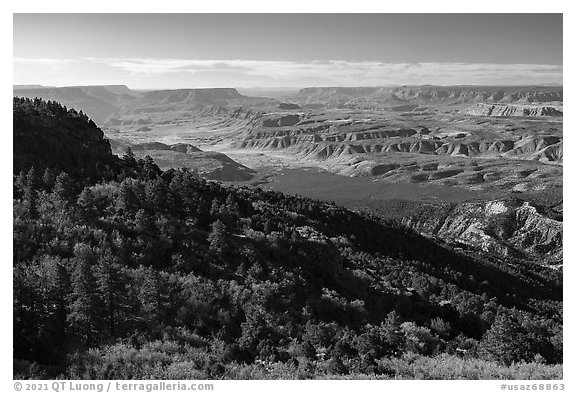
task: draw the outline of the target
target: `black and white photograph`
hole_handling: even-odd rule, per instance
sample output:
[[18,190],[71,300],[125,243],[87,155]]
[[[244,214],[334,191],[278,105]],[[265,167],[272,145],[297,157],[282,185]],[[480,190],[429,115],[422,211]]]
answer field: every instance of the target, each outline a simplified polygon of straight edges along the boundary
[[[208,381],[197,390],[212,390],[213,380],[548,380],[546,390],[571,390],[563,385],[563,13],[331,13],[328,6],[323,13],[13,13],[12,222],[12,377],[24,391],[31,380],[77,381],[79,388],[82,381],[156,380],[160,392],[168,381]],[[525,390],[520,386],[495,384],[492,390]]]

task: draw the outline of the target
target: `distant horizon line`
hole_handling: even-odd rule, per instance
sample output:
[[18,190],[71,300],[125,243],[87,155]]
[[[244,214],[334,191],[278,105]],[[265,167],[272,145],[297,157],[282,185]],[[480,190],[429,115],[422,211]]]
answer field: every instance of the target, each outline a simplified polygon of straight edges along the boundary
[[26,84],[13,84],[13,88],[63,88],[86,87],[125,87],[130,90],[137,91],[152,91],[175,90],[199,90],[222,89],[251,90],[249,89],[272,90],[297,90],[309,88],[387,88],[410,87],[507,87],[563,87],[563,83],[551,82],[549,83],[527,84],[401,84],[367,85],[304,85],[295,87],[287,86],[273,86],[269,87],[263,86],[241,87],[230,86],[196,87],[181,87],[175,88],[161,87],[139,88],[132,88],[125,84],[112,83],[108,84],[86,84],[64,85],[57,86],[53,85],[44,85],[36,83]]

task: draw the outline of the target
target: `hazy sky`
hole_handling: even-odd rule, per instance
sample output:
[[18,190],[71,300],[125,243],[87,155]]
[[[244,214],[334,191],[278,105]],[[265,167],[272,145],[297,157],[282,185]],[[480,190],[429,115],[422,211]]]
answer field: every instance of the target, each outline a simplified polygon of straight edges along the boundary
[[52,85],[125,84],[132,88],[319,86],[359,86],[401,84],[539,84],[562,83],[562,14],[14,14],[14,83]]

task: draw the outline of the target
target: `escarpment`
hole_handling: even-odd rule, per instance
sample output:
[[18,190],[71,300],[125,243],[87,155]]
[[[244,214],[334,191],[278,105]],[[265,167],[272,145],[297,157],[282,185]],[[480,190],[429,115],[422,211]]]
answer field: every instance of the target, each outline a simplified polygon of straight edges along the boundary
[[304,88],[292,97],[294,101],[304,105],[321,105],[326,108],[335,107],[347,107],[368,106],[372,103],[384,104],[403,110],[412,110],[417,107],[404,105],[411,104],[427,105],[432,104],[451,104],[481,102],[523,103],[539,103],[556,101],[561,102],[563,98],[563,87],[540,87],[530,86],[526,87],[516,86],[503,87],[481,86],[403,86],[401,87],[324,87]]
[[[562,139],[554,135],[531,136],[527,135],[517,136],[512,139],[476,140],[465,135],[444,135],[440,132],[431,135],[429,129],[393,128],[385,124],[365,125],[361,128],[354,127],[352,123],[344,125],[321,121],[313,122],[297,122],[294,114],[289,117],[276,117],[275,120],[264,119],[262,125],[251,129],[235,141],[232,145],[238,148],[263,149],[268,150],[289,149],[291,153],[322,160],[336,158],[349,154],[366,154],[388,152],[422,154],[444,156],[481,157],[529,160],[560,164],[563,158]],[[284,126],[280,125],[282,121],[290,121],[290,125]]]
[[562,116],[563,114],[562,109],[558,107],[543,105],[525,105],[503,104],[499,103],[495,104],[479,103],[465,110],[467,114],[477,116],[526,116],[530,117],[541,116]]

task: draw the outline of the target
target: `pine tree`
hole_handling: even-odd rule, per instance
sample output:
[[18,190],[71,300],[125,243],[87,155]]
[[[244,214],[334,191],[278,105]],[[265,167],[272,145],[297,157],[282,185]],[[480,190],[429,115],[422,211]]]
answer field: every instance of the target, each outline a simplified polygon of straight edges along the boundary
[[38,195],[37,191],[38,187],[38,178],[35,171],[34,167],[31,167],[25,176],[23,180],[22,191],[23,191],[22,198],[22,205],[23,209],[24,217],[30,219],[36,219],[38,216]]
[[120,185],[119,189],[119,193],[117,202],[117,206],[119,210],[123,210],[125,212],[135,211],[137,204],[137,198],[135,193],[133,189],[131,180],[125,179]]
[[27,173],[25,179],[26,183],[26,187],[34,189],[38,189],[39,183],[39,181],[37,173],[34,167],[31,167]]
[[67,305],[69,297],[72,291],[72,285],[70,275],[62,261],[56,260],[50,267],[50,290],[49,290],[51,301],[55,304],[56,317],[60,330],[60,335],[65,336],[67,325],[67,316],[68,314]]
[[96,213],[96,204],[95,197],[90,187],[85,187],[80,194],[77,200],[77,205],[81,208],[81,213],[84,217],[89,219],[94,217]]
[[158,178],[161,173],[161,171],[156,164],[155,165],[153,158],[148,155],[146,155],[142,161],[142,178],[146,180],[153,180],[157,178]]
[[180,215],[182,212],[182,204],[183,206],[182,193],[183,188],[182,185],[182,176],[181,172],[176,172],[171,180],[169,184],[168,191],[168,204],[170,213],[176,215]]
[[225,202],[226,210],[227,214],[234,220],[238,218],[240,215],[240,208],[233,195],[233,193],[229,193],[227,197]]
[[207,228],[211,221],[211,216],[209,211],[209,207],[208,203],[205,198],[201,197],[196,207],[195,215],[196,215],[198,221],[198,225],[203,228]]
[[139,176],[140,168],[133,152],[130,146],[125,149],[125,153],[122,157],[122,166],[121,164],[122,170],[119,179],[134,178]]
[[74,194],[74,190],[73,189],[74,185],[73,181],[69,175],[65,172],[61,172],[56,178],[53,190],[54,195],[56,195],[59,200],[66,202],[70,201]]
[[193,215],[196,209],[198,201],[196,192],[195,191],[197,187],[197,180],[191,172],[187,171],[182,175],[182,195],[185,211]]
[[532,360],[529,352],[529,345],[522,327],[518,320],[513,314],[513,312],[501,310],[498,314],[490,329],[485,333],[480,344],[480,355],[486,359],[500,362],[509,365],[515,362],[526,361]]
[[125,148],[125,153],[122,158],[126,164],[130,166],[134,166],[136,165],[136,161],[135,156],[131,147],[129,146]]
[[405,344],[405,337],[401,330],[401,321],[397,312],[392,310],[387,316],[386,320],[380,325],[380,330],[382,338],[389,353],[395,355],[403,351]]
[[70,296],[70,311],[67,318],[72,328],[73,333],[84,343],[88,345],[95,343],[100,328],[99,307],[97,293],[96,281],[92,273],[90,265],[85,260],[78,260],[75,266],[72,276],[72,292]]
[[15,188],[14,196],[15,198],[19,195],[23,194],[27,184],[26,178],[26,174],[24,171],[20,171],[18,175],[15,176],[14,181],[14,190]]
[[161,212],[165,210],[167,199],[166,185],[162,179],[159,177],[155,179],[147,181],[145,185],[145,192],[146,204],[149,210],[152,211]]
[[209,250],[213,253],[217,255],[221,255],[225,254],[228,250],[229,246],[228,241],[228,236],[227,229],[225,225],[222,221],[218,219],[213,223],[211,227],[211,231],[208,237],[209,244]]
[[50,168],[46,168],[42,177],[43,188],[49,191],[52,190],[55,184],[56,178],[56,176],[54,170]]
[[109,250],[99,260],[96,270],[96,275],[99,291],[102,297],[102,302],[105,307],[105,317],[108,327],[110,336],[115,338],[119,319],[118,316],[121,309],[121,305],[125,292],[125,288],[123,284],[121,267],[114,260]]
[[39,327],[43,325],[41,318],[43,312],[42,308],[46,303],[38,291],[43,289],[39,284],[36,276],[34,267],[28,264],[21,263],[16,265],[13,270],[14,278],[14,328],[18,330],[14,330],[14,357],[27,356],[35,349],[38,331]]
[[152,328],[156,328],[161,324],[163,312],[162,301],[162,293],[163,289],[159,272],[151,268],[146,268],[143,272],[142,282],[140,288],[138,297],[141,305],[141,313],[143,318],[150,323]]
[[13,267],[13,304],[14,306],[13,313],[14,322],[21,332],[25,321],[25,307],[26,285],[25,271],[23,266],[20,264],[18,264]]
[[38,211],[37,207],[38,201],[38,195],[36,189],[31,187],[27,186],[24,191],[22,199],[22,204],[25,217],[32,220],[38,218]]
[[148,212],[143,209],[139,209],[136,213],[134,217],[135,224],[137,230],[142,231],[153,231],[155,228],[154,221],[152,217]]

